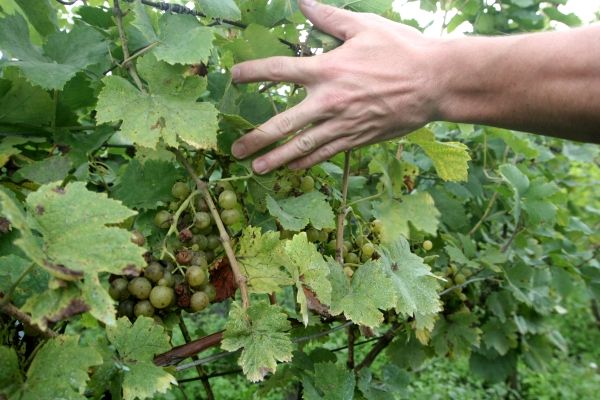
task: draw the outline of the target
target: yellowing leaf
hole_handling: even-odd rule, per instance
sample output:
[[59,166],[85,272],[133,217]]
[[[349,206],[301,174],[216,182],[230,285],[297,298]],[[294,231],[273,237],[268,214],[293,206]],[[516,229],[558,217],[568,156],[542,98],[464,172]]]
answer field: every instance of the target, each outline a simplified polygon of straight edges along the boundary
[[426,128],[422,128],[406,136],[406,138],[410,143],[417,144],[432,160],[438,174],[444,181],[466,181],[468,177],[468,161],[471,159],[469,155],[467,146],[458,142],[447,142],[443,143],[435,140],[434,133]]

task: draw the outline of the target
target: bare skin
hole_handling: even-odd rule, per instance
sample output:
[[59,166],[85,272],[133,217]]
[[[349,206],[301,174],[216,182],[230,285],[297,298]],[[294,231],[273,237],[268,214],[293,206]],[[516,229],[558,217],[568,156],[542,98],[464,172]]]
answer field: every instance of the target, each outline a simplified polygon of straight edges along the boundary
[[564,31],[492,38],[470,37],[449,40],[427,38],[416,30],[375,15],[355,13],[307,0],[300,2],[301,9],[316,27],[344,41],[343,45],[330,52],[310,58],[276,57],[245,62],[234,66],[232,72],[235,82],[285,81],[304,85],[308,95],[300,104],[275,116],[234,143],[232,151],[237,158],[245,158],[274,143],[287,138],[292,138],[253,161],[253,169],[261,175],[284,165],[292,169],[304,169],[328,159],[342,151],[404,135],[432,121],[445,121],[484,124],[577,140],[600,143],[600,25]]

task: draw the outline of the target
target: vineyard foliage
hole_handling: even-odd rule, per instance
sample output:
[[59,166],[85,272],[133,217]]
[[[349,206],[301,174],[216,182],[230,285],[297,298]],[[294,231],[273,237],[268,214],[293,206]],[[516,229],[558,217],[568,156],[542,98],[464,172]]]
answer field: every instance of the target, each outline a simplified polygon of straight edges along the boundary
[[[229,71],[236,62],[272,56],[312,56],[340,45],[333,38],[311,28],[293,0],[208,0],[166,3],[133,0],[60,2],[53,0],[0,0],[0,399],[175,398],[194,376],[203,382],[208,398],[214,398],[206,372],[239,367],[248,380],[260,383],[262,395],[300,390],[303,399],[389,399],[400,393],[407,374],[432,357],[468,357],[471,372],[485,381],[515,380],[518,362],[542,371],[556,353],[567,351],[562,335],[548,319],[566,312],[565,299],[583,289],[593,301],[600,296],[600,175],[598,147],[485,126],[436,122],[402,138],[341,154],[307,171],[279,170],[263,176],[252,173],[249,160],[235,160],[229,151],[233,141],[278,113],[302,101],[305,89],[287,83],[235,85]],[[550,29],[551,24],[578,25],[580,20],[557,9],[568,0],[448,1],[420,0],[421,9],[448,11],[445,29],[449,32],[463,24],[481,35]],[[392,10],[392,0],[328,0],[330,4],[419,26]],[[348,357],[339,357],[323,339],[343,332]],[[173,355],[187,341],[206,343],[211,343],[183,357]],[[207,330],[203,322],[217,318],[222,334]],[[361,358],[353,349],[361,341],[373,342]],[[377,358],[386,356],[391,362],[375,367]]]

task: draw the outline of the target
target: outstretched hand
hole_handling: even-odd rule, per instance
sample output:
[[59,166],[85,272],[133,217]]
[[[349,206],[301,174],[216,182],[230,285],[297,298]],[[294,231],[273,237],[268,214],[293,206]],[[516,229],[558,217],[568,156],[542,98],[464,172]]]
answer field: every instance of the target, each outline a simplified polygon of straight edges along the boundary
[[432,78],[437,75],[428,61],[437,41],[426,38],[416,30],[372,14],[357,13],[318,3],[313,0],[300,0],[300,8],[315,27],[342,40],[344,44],[330,52],[312,57],[274,57],[240,63],[232,68],[233,80],[238,83],[266,81],[282,81],[300,84],[306,88],[307,96],[300,104],[275,116],[234,143],[231,153],[238,158],[245,158],[274,143],[292,135],[291,139],[253,161],[255,173],[264,174],[286,164],[290,169],[304,169],[328,159],[341,151],[403,135],[425,124],[435,118],[437,112],[435,104],[436,84]]

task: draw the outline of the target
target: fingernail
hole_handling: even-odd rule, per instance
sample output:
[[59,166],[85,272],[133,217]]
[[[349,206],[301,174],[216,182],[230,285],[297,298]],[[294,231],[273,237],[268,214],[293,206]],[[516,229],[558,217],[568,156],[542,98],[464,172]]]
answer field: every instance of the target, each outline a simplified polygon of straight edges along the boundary
[[315,0],[300,0],[302,5],[306,7],[311,7],[317,4],[317,1]]
[[233,68],[232,66],[231,72],[232,76],[232,80],[235,81],[239,80],[240,76],[240,68],[236,66],[234,66]]
[[260,159],[258,159],[254,161],[252,165],[255,172],[259,174],[262,174],[266,172],[267,168],[267,164],[264,160]]
[[235,142],[232,146],[231,151],[234,157],[239,158],[237,159],[244,158],[245,156],[246,150],[245,146],[241,143],[239,142]]

